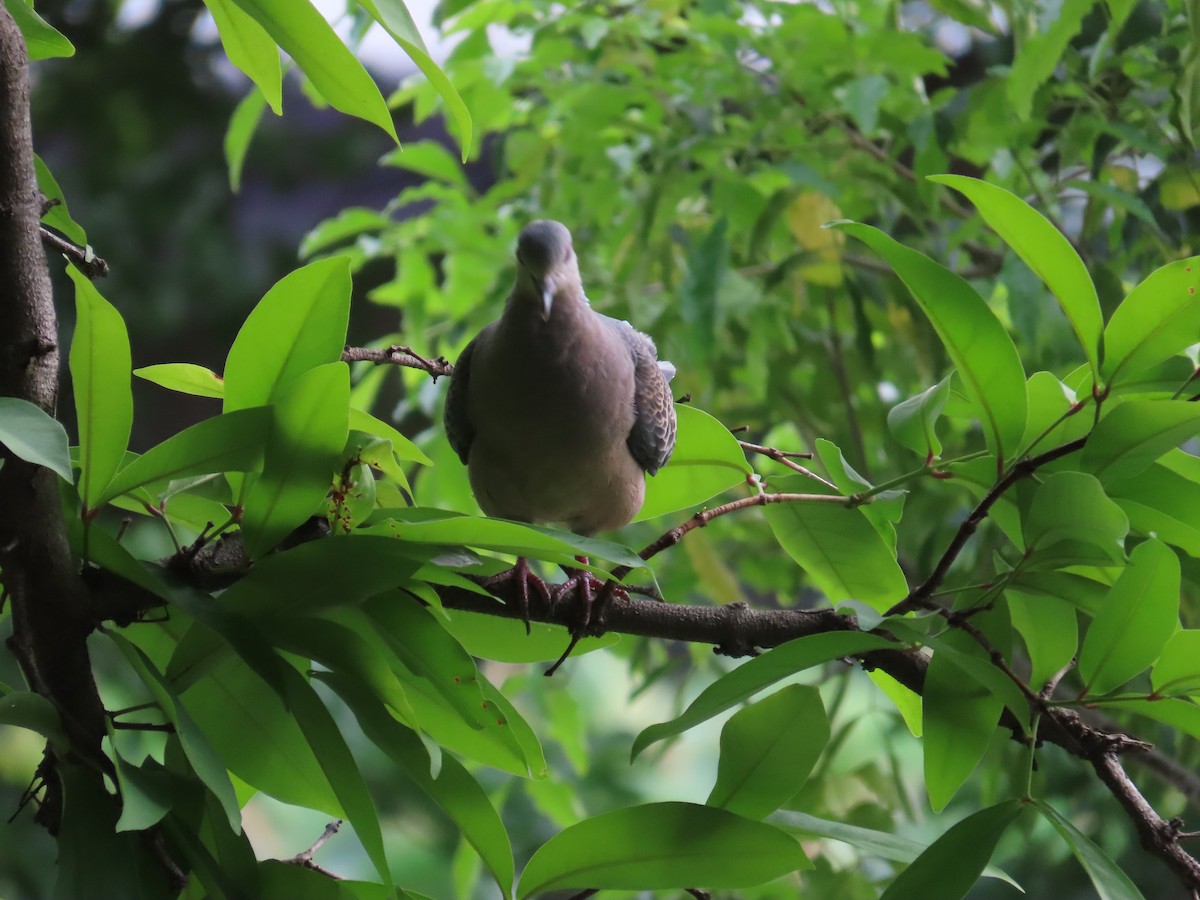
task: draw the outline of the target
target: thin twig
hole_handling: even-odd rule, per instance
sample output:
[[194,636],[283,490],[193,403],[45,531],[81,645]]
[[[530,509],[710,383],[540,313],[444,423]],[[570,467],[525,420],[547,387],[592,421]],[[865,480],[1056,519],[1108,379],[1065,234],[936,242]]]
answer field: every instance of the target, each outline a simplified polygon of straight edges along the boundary
[[42,242],[45,246],[64,255],[90,280],[108,276],[109,271],[109,265],[104,259],[94,254],[90,247],[81,247],[55,233],[43,225],[39,231]]
[[393,345],[386,348],[345,347],[342,354],[342,360],[346,362],[364,361],[379,364],[395,365],[414,368],[427,372],[435,379],[442,376],[451,376],[454,367],[443,357],[428,359],[418,354],[409,347]]
[[[687,533],[697,528],[705,526],[714,519],[742,509],[779,503],[805,502],[830,503],[849,506],[851,502],[850,498],[838,495],[789,493],[761,493],[698,512],[689,519],[665,533],[641,551],[639,555],[644,561],[679,543]],[[618,579],[623,578],[632,568],[623,566],[613,570],[613,576]]]
[[334,880],[342,880],[341,877],[315,863],[313,859],[314,854],[334,835],[338,832],[342,824],[342,820],[337,820],[327,824],[322,834],[311,847],[291,858],[281,861],[287,864],[301,866],[318,872]]
[[836,491],[838,490],[837,486],[803,466],[793,461],[795,457],[812,459],[812,453],[804,454],[796,452],[782,451],[777,449],[738,440],[739,445],[745,450],[763,455]]
[[908,596],[888,610],[886,615],[900,615],[914,610],[931,608],[930,595],[939,588],[952,565],[993,505],[1017,482],[1031,475],[1041,466],[1082,449],[1088,439],[1086,435],[1034,457],[1019,462],[989,490],[959,527],[932,573],[922,584],[910,592]]

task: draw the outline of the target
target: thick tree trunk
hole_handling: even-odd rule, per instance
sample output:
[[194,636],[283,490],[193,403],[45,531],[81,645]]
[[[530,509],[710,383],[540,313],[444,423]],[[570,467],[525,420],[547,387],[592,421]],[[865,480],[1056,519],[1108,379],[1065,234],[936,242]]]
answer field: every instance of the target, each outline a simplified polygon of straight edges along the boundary
[[[31,687],[51,701],[58,710],[76,756],[97,778],[107,762],[100,749],[105,732],[103,707],[92,674],[86,639],[92,628],[87,592],[68,544],[55,473],[22,461],[0,448],[0,581],[12,610],[13,634],[8,644],[20,662]],[[57,394],[59,350],[51,286],[39,231],[42,198],[36,186],[29,109],[28,61],[22,34],[5,8],[0,5],[0,395],[22,398],[53,414]],[[55,831],[61,811],[55,778],[47,778],[47,792],[40,816]]]

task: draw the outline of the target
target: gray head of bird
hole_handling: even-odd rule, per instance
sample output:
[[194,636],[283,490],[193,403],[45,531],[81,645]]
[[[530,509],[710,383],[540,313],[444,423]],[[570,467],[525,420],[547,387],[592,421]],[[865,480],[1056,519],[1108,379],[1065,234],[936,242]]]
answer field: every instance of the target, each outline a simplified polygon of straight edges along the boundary
[[580,285],[578,265],[569,230],[559,222],[551,220],[537,220],[527,225],[520,234],[516,254],[518,265],[517,282],[521,292],[540,301],[540,314],[545,321],[549,319],[556,294],[563,288]]

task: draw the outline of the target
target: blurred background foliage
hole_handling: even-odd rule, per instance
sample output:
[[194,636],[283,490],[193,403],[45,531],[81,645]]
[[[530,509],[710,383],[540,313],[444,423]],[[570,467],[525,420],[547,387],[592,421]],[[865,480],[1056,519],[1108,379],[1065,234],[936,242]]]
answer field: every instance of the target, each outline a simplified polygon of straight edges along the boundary
[[[390,97],[404,150],[369,125],[308,106],[299,78],[288,80],[285,118],[263,117],[248,154],[239,194],[232,193],[221,146],[231,111],[248,86],[226,61],[200,3],[39,0],[37,10],[76,44],[77,56],[37,64],[33,105],[37,146],[112,273],[101,288],[127,318],[137,365],[186,360],[220,370],[233,333],[256,299],[300,258],[350,253],[356,270],[351,339],[453,358],[499,310],[513,276],[512,245],[521,225],[535,217],[557,218],[571,226],[592,304],[649,332],[679,368],[675,391],[756,441],[798,451],[825,437],[876,484],[924,464],[887,432],[887,410],[945,377],[951,365],[929,324],[885,264],[821,224],[843,217],[869,222],[969,277],[1012,332],[1028,369],[1066,377],[1079,361],[1070,327],[1039,280],[992,235],[961,197],[923,177],[948,171],[983,177],[1028,199],[1069,235],[1095,278],[1107,314],[1130,286],[1165,261],[1199,253],[1200,187],[1195,171],[1197,20],[1184,0],[738,3],[721,0],[559,4],[541,0],[451,0],[430,11],[448,74],[474,119],[472,146],[443,121],[439,96],[420,75],[405,79]],[[547,749],[552,778],[521,783],[484,771],[522,860],[553,831],[579,817],[643,798],[704,799],[715,767],[717,725],[700,729],[631,768],[627,762],[631,734],[670,715],[725,663],[703,648],[625,640],[573,662],[551,683],[530,667],[490,665],[488,672],[533,722]],[[1025,753],[999,733],[975,778],[943,815],[931,816],[920,786],[920,747],[866,675],[832,665],[821,682],[835,737],[795,806],[815,814],[929,840],[967,812],[1007,794]],[[752,512],[696,532],[655,566],[670,601],[797,606],[817,598],[799,570],[778,552],[762,517]],[[439,896],[492,896],[450,824],[363,745],[400,882]],[[357,389],[437,461],[413,484],[421,504],[471,508],[464,478],[437,425],[444,386],[413,370],[362,369]],[[1076,761],[1043,753],[1036,789],[1064,811],[1110,809],[1114,815],[1076,820],[1129,871],[1149,898],[1176,896],[1163,868],[1140,853],[1128,822]],[[1007,836],[996,859],[1034,896],[1093,897],[1092,890],[1044,822]],[[919,480],[907,500],[898,556],[909,576],[929,571],[972,498],[968,491],[924,491]],[[812,897],[874,898],[891,865],[827,841],[808,847],[817,867],[802,879]],[[52,844],[23,814],[0,843],[0,897],[44,896]],[[325,825],[319,813],[296,814],[260,796],[247,807],[247,827],[261,854],[287,856],[303,850]],[[135,450],[149,446],[212,410],[137,380]],[[0,804],[12,810],[38,750],[23,731],[0,730]],[[979,447],[981,439],[951,403],[940,435],[948,457]],[[351,841],[332,841],[319,859],[340,873],[368,874]],[[1196,747],[1138,722],[1139,733],[1193,767]],[[1138,774],[1164,817],[1182,812],[1186,798]],[[633,525],[620,538],[637,548],[674,521]],[[999,541],[984,529],[963,558],[989,559]],[[741,896],[794,897],[795,886],[781,882]],[[985,879],[971,897],[1006,896],[1012,888]],[[1196,597],[1185,597],[1184,621],[1194,626]]]

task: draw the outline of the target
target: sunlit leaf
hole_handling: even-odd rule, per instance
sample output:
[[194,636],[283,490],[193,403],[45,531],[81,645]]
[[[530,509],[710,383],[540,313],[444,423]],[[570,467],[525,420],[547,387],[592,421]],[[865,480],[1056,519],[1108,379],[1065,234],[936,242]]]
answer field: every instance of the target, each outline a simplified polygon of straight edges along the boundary
[[[1012,193],[982,180],[955,175],[940,175],[929,179],[957,189],[974,203],[985,220],[1041,279],[1056,297],[1074,328],[1093,371],[1098,370],[1100,342],[1103,324],[1097,291],[1080,257],[1066,237],[1043,215]],[[1080,17],[1089,6],[1080,0]]]
[[237,6],[249,14],[296,63],[325,100],[338,110],[373,123],[385,131],[394,140],[398,140],[390,113],[377,86],[367,71],[341,40],[318,10],[307,0],[234,0]]
[[1197,290],[1200,285],[1200,256],[1168,263],[1152,273],[1132,290],[1112,315],[1105,329],[1102,375],[1110,381],[1124,380],[1200,341],[1200,304],[1197,300]]
[[232,0],[205,0],[205,4],[212,15],[227,56],[231,62],[254,82],[262,99],[268,103],[277,116],[282,114],[282,80],[279,50],[275,41],[260,24]]
[[1123,402],[1102,418],[1090,436],[1082,454],[1082,467],[1105,481],[1125,478],[1136,475],[1171,450],[1177,447],[1200,431],[1200,404],[1176,400],[1131,400]]
[[127,331],[121,315],[74,265],[68,264],[67,271],[75,285],[77,321],[70,352],[70,362],[79,434],[81,472],[79,490],[86,511],[97,508],[102,493],[124,457],[132,427],[133,405],[130,381],[131,353]]
[[224,383],[221,377],[209,369],[198,365],[186,363],[170,363],[148,366],[133,370],[134,375],[171,390],[190,395],[221,399],[224,395]]
[[936,425],[948,396],[950,375],[938,383],[890,409],[887,416],[887,424],[894,437],[906,447],[929,458],[941,456],[942,446],[936,432]]
[[262,475],[257,479],[247,495],[242,522],[247,551],[254,559],[275,547],[279,541],[313,514],[321,504],[330,487],[335,468],[348,434],[349,374],[346,364],[339,362],[315,368],[292,382],[271,408],[271,424],[265,450]]
[[107,487],[100,501],[104,502],[139,487],[161,480],[183,478],[187,476],[232,471],[254,471],[261,468],[264,449],[271,423],[271,409],[263,407],[235,411],[204,420],[178,433],[145,453],[121,469]]
[[249,147],[267,104],[266,98],[260,90],[252,89],[235,107],[226,130],[223,146],[229,177],[230,189],[235,193],[240,191],[243,168]]
[[351,283],[348,261],[342,257],[317,261],[294,271],[275,284],[255,307],[242,326],[229,352],[224,371],[225,391],[224,412],[264,405],[276,398],[287,385],[312,368],[339,361],[344,346],[349,313]]
[[19,28],[25,41],[28,57],[31,62],[51,58],[74,56],[75,49],[70,41],[38,15],[31,2],[27,3],[22,0],[4,0],[4,6]]
[[736,485],[744,483],[752,471],[737,440],[724,425],[710,415],[688,405],[676,405],[678,430],[676,447],[668,464],[654,476],[647,478],[646,499],[634,521],[650,519],[672,512],[693,507]]
[[917,251],[902,245],[874,227],[855,223],[837,223],[839,227],[866,243],[887,260],[928,316],[954,363],[968,395],[975,404],[991,449],[1003,466],[1014,454],[1024,429],[1026,416],[1025,378],[1020,359],[1010,337],[984,301],[964,279]]
[[1155,693],[1165,695],[1192,694],[1200,690],[1200,630],[1187,629],[1175,632],[1167,642],[1151,673],[1152,686]]

